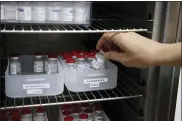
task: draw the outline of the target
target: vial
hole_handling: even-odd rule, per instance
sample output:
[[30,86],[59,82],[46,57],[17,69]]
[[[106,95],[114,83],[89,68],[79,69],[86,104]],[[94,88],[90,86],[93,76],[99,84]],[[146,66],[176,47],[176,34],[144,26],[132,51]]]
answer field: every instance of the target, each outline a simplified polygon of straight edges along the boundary
[[96,108],[95,106],[95,110],[94,121],[103,121],[103,112],[101,108],[102,107],[97,106]]
[[43,55],[39,54],[35,54],[34,57],[34,63],[33,61],[34,69],[34,73],[41,74],[43,74],[45,70],[44,67],[45,69],[45,64],[44,66],[45,62],[44,64],[44,59]]
[[78,71],[83,71],[87,69],[86,60],[85,61],[85,56],[83,55],[78,54],[77,57],[77,62],[76,60],[77,68]]
[[66,61],[68,69],[75,70],[75,60],[71,58],[67,58]]
[[10,61],[8,62],[10,62],[9,67],[9,73],[12,75],[20,75],[21,73],[21,64],[19,58],[19,56],[18,55],[14,55],[10,57]]
[[21,116],[19,111],[18,110],[14,110],[11,114],[11,118],[10,121],[21,121]]
[[71,116],[71,112],[67,111],[65,111],[64,110],[63,115],[64,118],[68,116]]
[[79,115],[80,121],[87,121],[88,119],[88,115],[86,114],[81,114]]
[[17,22],[18,18],[18,15],[17,12],[18,14],[17,9],[17,3],[15,2],[6,2],[4,5],[4,18],[6,22]]
[[26,22],[31,22],[32,15],[31,11],[32,13],[31,3],[29,2],[19,2],[18,7],[18,20],[23,23]]
[[72,2],[61,2],[60,5],[60,22],[63,23],[73,23],[73,7]]
[[47,18],[47,21],[50,22],[59,22],[60,16],[60,12],[59,14],[60,11],[59,2],[53,2],[55,3],[50,2],[48,3],[46,9],[47,7],[47,16],[46,14]]
[[33,117],[33,121],[46,121],[46,117],[45,112],[46,114],[45,108],[41,107],[37,107],[39,108],[36,108],[36,112]]
[[23,108],[21,119],[21,121],[32,121],[32,113],[30,109],[26,108],[24,110]]
[[91,61],[91,66],[95,69],[99,69],[97,70],[102,69],[106,68],[105,67],[105,62],[106,60],[103,55],[104,54],[100,54],[103,52],[97,52],[94,59]]
[[77,58],[77,52],[76,51],[72,51],[72,57],[75,61]]
[[2,110],[0,112],[0,121],[8,121],[8,116],[6,111]]
[[77,24],[86,24],[89,18],[88,19],[89,15],[89,12],[87,11],[89,11],[86,3],[88,2],[75,2],[74,5],[74,23]]
[[76,121],[79,121],[79,115],[81,111],[80,112],[80,108],[75,108],[74,110],[73,108],[72,115]]
[[1,2],[0,10],[1,12],[1,17],[0,15],[1,19],[0,17],[2,23],[3,21],[4,23],[4,11],[5,7],[4,6],[4,2]]
[[58,67],[57,60],[57,56],[55,55],[48,55],[47,68],[47,74],[54,74],[58,73]]
[[66,116],[64,119],[64,121],[75,121],[73,117],[71,116]]
[[36,2],[32,4],[32,22],[39,23],[44,23],[46,19],[46,11],[44,2]]
[[93,110],[94,109],[88,108],[84,110],[84,114],[85,112],[88,116],[89,121],[92,121],[93,119]]

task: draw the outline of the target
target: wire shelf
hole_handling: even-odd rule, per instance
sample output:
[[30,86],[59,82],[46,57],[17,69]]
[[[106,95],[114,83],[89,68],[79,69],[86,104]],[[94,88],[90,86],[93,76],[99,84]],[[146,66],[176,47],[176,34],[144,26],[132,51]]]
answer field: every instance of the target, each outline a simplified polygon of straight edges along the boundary
[[44,106],[49,106],[67,104],[81,103],[90,102],[94,102],[112,100],[126,99],[133,98],[137,98],[142,96],[142,94],[139,94],[135,89],[129,88],[128,89],[129,85],[118,83],[117,87],[113,89],[107,90],[94,91],[86,92],[75,93],[68,91],[65,87],[65,91],[62,94],[54,96],[37,97],[23,98],[10,98],[6,96],[5,97],[4,102],[3,100],[0,104],[0,108],[1,110],[17,108],[33,107]]
[[0,28],[0,32],[3,33],[96,33],[113,32],[139,32],[148,31],[148,29],[140,28],[131,28],[133,27],[127,28],[123,27],[123,26],[119,20],[97,20],[93,19],[92,22],[93,23],[89,26],[77,25],[63,25],[41,24],[11,24],[9,23],[5,24],[1,24]]

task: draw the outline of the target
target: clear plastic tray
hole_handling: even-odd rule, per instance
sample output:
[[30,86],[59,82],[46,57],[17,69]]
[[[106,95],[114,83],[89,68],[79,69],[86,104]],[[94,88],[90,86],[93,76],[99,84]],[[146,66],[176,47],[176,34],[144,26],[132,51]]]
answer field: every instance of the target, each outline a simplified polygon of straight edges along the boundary
[[64,68],[65,74],[65,84],[68,90],[74,92],[83,92],[97,90],[113,89],[114,88],[117,86],[117,74],[118,68],[114,64],[109,61],[106,62],[106,69],[104,70],[88,70],[84,71],[72,70],[68,69],[65,64],[64,61],[61,60],[62,63]]
[[[64,121],[62,110],[59,108],[58,110],[59,112],[58,117],[59,121]],[[103,114],[104,120],[102,121],[110,121],[108,117],[104,111]]]
[[6,94],[8,97],[15,98],[29,97],[44,96],[48,96],[57,95],[62,93],[64,89],[64,74],[63,69],[61,65],[58,60],[58,72],[60,73],[54,74],[34,74],[33,71],[32,63],[33,61],[33,56],[29,55],[23,55],[21,56],[20,57],[21,67],[22,71],[22,75],[9,75],[9,63],[5,74],[5,88]]

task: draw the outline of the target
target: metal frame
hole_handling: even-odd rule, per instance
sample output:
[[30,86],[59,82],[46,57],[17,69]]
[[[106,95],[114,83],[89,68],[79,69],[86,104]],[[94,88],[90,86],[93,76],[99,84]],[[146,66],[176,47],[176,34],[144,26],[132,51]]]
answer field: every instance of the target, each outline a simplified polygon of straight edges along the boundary
[[[179,80],[179,69],[180,68],[160,66],[162,67],[156,67],[150,68],[149,72],[148,83],[147,93],[145,114],[145,121],[173,121],[174,119],[174,111],[176,96],[177,92],[177,88]],[[180,13],[180,2],[156,2],[155,14],[154,21],[153,30],[153,34],[152,39],[157,40],[161,40],[162,43],[174,43],[180,40],[177,38],[177,34],[181,34],[178,29],[179,24],[181,20],[179,19]]]
[[69,91],[65,88],[65,90],[62,94],[55,96],[36,97],[24,98],[9,98],[5,96],[5,101],[0,103],[0,109],[3,110],[17,108],[33,107],[44,106],[49,106],[67,104],[81,103],[90,102],[94,102],[112,100],[125,99],[134,98],[138,98],[142,96],[143,95],[136,91],[137,90],[130,88],[126,88],[130,86],[129,85],[118,83],[118,85],[116,88],[112,89],[96,91],[82,92],[78,93],[74,93]]
[[[103,19],[95,20],[93,18],[92,23],[90,26],[76,25],[60,25],[42,24],[23,24],[25,25],[19,24],[1,24],[1,27],[0,32],[3,33],[96,33],[113,32],[139,32],[148,31],[148,29],[140,28],[124,28],[120,21],[118,20],[112,19],[114,20],[101,20]],[[118,23],[118,27],[117,28],[112,26],[109,23],[111,22]]]

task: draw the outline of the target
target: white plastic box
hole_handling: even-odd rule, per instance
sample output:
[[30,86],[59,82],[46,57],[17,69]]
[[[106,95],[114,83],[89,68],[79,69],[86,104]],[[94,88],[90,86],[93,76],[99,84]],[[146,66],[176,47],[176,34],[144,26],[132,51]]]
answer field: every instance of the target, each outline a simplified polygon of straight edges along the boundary
[[73,2],[67,2],[63,1],[65,2],[4,2],[1,6],[1,14],[4,19],[1,20],[5,20],[1,22],[5,23],[27,23],[52,24],[56,24],[75,25],[85,25],[87,26],[91,24],[91,10],[92,5],[91,2],[86,2],[82,1],[78,2],[79,1]]
[[64,89],[64,74],[63,69],[61,65],[58,60],[58,73],[56,74],[37,74],[37,75],[33,73],[33,56],[29,55],[21,55],[20,58],[22,74],[20,75],[9,75],[9,63],[5,74],[5,91],[7,96],[13,98],[31,97],[42,96],[48,96],[57,95],[62,93]]
[[97,90],[112,89],[116,87],[117,85],[117,74],[118,68],[114,64],[109,61],[106,62],[106,65],[104,70],[91,70],[81,71],[83,72],[76,70],[71,70],[67,68],[64,64],[65,64],[63,60],[60,60],[63,65],[65,73],[65,84],[68,90],[72,92],[83,92]]

